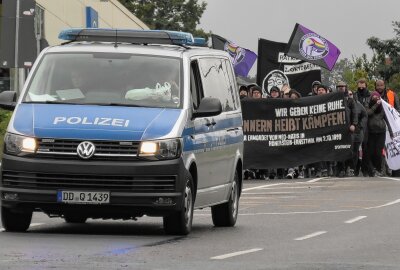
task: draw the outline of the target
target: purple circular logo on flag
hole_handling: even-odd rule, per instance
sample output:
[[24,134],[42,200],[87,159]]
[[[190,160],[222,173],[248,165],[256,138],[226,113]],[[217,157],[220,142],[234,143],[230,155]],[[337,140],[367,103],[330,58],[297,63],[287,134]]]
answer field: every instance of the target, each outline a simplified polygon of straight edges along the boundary
[[329,52],[329,46],[326,40],[320,36],[314,33],[309,33],[305,35],[300,39],[299,47],[299,51],[301,55],[307,59],[312,60],[317,60],[325,57]]
[[238,64],[244,60],[246,53],[246,51],[242,48],[233,43],[229,42],[226,42],[224,46],[224,50],[228,52],[230,58],[233,65],[234,66]]

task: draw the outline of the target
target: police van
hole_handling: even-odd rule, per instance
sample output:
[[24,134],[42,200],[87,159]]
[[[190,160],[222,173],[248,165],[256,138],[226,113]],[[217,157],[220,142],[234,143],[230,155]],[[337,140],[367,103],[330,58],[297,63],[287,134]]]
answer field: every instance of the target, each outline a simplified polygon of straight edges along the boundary
[[218,226],[234,226],[237,219],[242,184],[243,138],[241,109],[234,73],[227,52],[196,46],[199,40],[186,33],[170,31],[146,31],[107,29],[70,29],[61,32],[59,38],[67,41],[61,45],[47,48],[37,58],[18,99],[14,91],[6,91],[0,94],[0,107],[14,111],[4,139],[0,185],[2,225],[6,231],[26,231],[30,225],[33,211],[42,211],[50,217],[62,217],[67,223],[85,223],[87,219],[136,219],[145,215],[162,217],[165,233],[185,235],[191,231],[194,209],[211,207],[213,225]]

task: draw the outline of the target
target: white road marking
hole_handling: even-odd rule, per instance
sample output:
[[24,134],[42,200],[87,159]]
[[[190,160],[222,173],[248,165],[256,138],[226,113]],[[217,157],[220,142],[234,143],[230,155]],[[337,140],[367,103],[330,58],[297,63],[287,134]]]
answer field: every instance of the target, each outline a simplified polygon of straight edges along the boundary
[[307,183],[312,183],[316,182],[320,180],[326,179],[328,177],[319,177],[321,178],[317,178],[307,181]]
[[228,258],[237,256],[242,255],[259,251],[263,250],[263,248],[256,248],[252,249],[241,251],[230,253],[213,257],[209,258],[211,259],[214,260],[218,260],[227,259]]
[[372,209],[382,208],[388,206],[389,206],[400,203],[400,199],[397,199],[397,200],[387,203],[386,204],[372,207],[365,208],[363,208],[367,210]]
[[[31,227],[39,226],[45,224],[43,223],[31,223],[30,226]],[[4,228],[0,228],[0,232],[4,232],[6,230]]]
[[239,213],[240,216],[249,216],[266,215],[287,215],[306,214],[313,214],[332,213],[349,212],[356,211],[354,210],[332,210],[328,211],[308,211],[290,212],[273,212],[255,213]]
[[289,183],[278,183],[274,184],[271,184],[259,186],[248,188],[242,190],[243,192],[246,191],[257,189],[261,189],[265,187],[268,187],[282,185],[286,185]]
[[297,238],[296,238],[293,240],[299,241],[308,239],[314,237],[327,233],[327,231],[320,231],[307,235]]
[[379,177],[382,178],[396,181],[400,181],[400,178],[384,177]]
[[358,221],[363,219],[367,217],[368,216],[358,216],[358,217],[345,221],[344,223],[350,224]]
[[381,208],[389,206],[400,203],[400,199],[397,199],[397,200],[381,205],[356,209],[337,210],[321,211],[312,211],[292,212],[277,212],[273,213],[269,212],[265,213],[243,213],[238,215],[249,216],[255,215],[253,216],[262,215],[285,215],[304,214],[312,214],[331,213],[350,212],[358,211],[363,210],[368,210]]

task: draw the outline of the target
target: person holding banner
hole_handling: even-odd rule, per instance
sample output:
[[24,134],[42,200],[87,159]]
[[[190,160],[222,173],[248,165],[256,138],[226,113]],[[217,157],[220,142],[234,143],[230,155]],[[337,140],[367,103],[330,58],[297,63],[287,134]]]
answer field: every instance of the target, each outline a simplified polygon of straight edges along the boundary
[[355,167],[354,158],[354,153],[358,160],[358,151],[360,144],[355,141],[355,133],[357,128],[357,133],[359,133],[361,129],[360,129],[358,121],[358,116],[359,114],[354,99],[350,98],[349,97],[347,89],[347,84],[341,80],[336,86],[337,91],[344,94],[346,103],[346,109],[348,117],[347,122],[349,125],[349,130],[352,135],[352,149],[353,157],[345,161],[341,161],[337,163],[337,176],[341,177],[345,177],[353,176],[354,171]]
[[[393,90],[389,89],[386,88],[385,81],[380,79],[375,82],[375,90],[380,94],[381,98],[382,99],[399,112],[400,112],[400,104],[398,95]],[[393,170],[392,173],[393,176],[400,176],[400,171],[398,170]],[[383,160],[385,163],[384,165],[386,165],[386,161],[384,158]]]
[[319,81],[314,81],[312,84],[311,88],[311,92],[307,95],[309,96],[313,96],[318,94],[317,91],[319,85],[321,85],[321,82]]
[[258,86],[253,86],[252,88],[251,86],[252,98],[257,99],[261,99],[263,98],[262,89]]
[[[359,102],[363,105],[366,110],[369,108],[369,103],[371,94],[367,87],[367,80],[364,78],[360,78],[357,82],[357,90],[354,94],[354,96],[355,100]],[[365,131],[364,138],[362,144],[362,155],[361,170],[363,174],[364,178],[365,177],[369,175],[372,174],[371,169],[370,167],[371,163],[369,159],[368,148],[367,149],[368,136],[369,132],[367,127],[366,133]]]
[[354,132],[352,137],[353,143],[353,154],[354,174],[355,176],[359,176],[361,165],[362,160],[361,161],[360,156],[362,159],[362,153],[361,146],[364,140],[365,135],[367,132],[367,126],[368,116],[366,110],[362,104],[358,101],[353,98],[354,97],[354,93],[350,90],[348,90],[348,98],[354,100],[357,110],[358,125]]
[[[367,108],[368,118],[368,140],[367,144],[369,161],[368,171],[369,177],[381,176],[382,168],[382,150],[385,146],[386,128],[387,127],[386,122],[387,122],[386,118],[385,113],[382,107],[382,103],[380,93],[375,90],[371,95],[371,99],[369,103],[369,107]],[[390,127],[389,128],[389,132],[391,132]]]
[[270,90],[270,94],[269,98],[279,98],[281,97],[280,90],[277,86],[272,86]]
[[289,97],[292,99],[297,99],[302,97],[302,96],[297,90],[293,89],[292,88],[289,92]]
[[242,85],[241,87],[240,85],[239,92],[240,99],[247,98],[248,96],[248,90],[246,86],[244,85]]
[[[324,177],[328,176],[328,168],[327,163],[326,161],[323,161],[313,164],[316,172],[315,176],[318,177]],[[316,86],[316,92],[318,96],[327,94],[328,92],[328,87],[322,84],[320,84]]]
[[[266,175],[268,172],[268,170],[262,169],[250,169],[247,174],[251,177],[258,179],[265,180],[266,176]],[[255,85],[251,87],[250,90],[252,94],[252,98],[255,99],[263,99],[262,88],[257,85]]]

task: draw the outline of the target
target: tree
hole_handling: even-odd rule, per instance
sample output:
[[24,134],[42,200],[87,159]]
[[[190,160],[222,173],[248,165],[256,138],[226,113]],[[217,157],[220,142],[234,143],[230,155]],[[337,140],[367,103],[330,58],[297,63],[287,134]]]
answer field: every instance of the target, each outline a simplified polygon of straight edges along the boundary
[[354,65],[349,59],[345,58],[340,60],[339,60],[331,71],[328,70],[323,68],[322,71],[322,83],[329,86],[335,86],[338,82],[339,81],[345,81],[348,83],[343,77],[343,75],[346,71],[354,69]]
[[125,7],[152,29],[165,30],[170,30],[188,32],[192,33],[193,35],[207,38],[208,35],[201,29],[196,28],[205,9],[207,4],[204,2],[198,3],[198,0],[160,0],[156,1],[150,0],[119,0]]
[[[391,82],[394,75],[400,73],[400,21],[392,22],[394,30],[396,36],[392,39],[382,40],[376,37],[372,37],[367,40],[367,43],[374,53],[372,61],[373,62],[375,61],[377,65],[376,70],[377,74],[387,82]],[[398,76],[395,77],[398,78]]]

